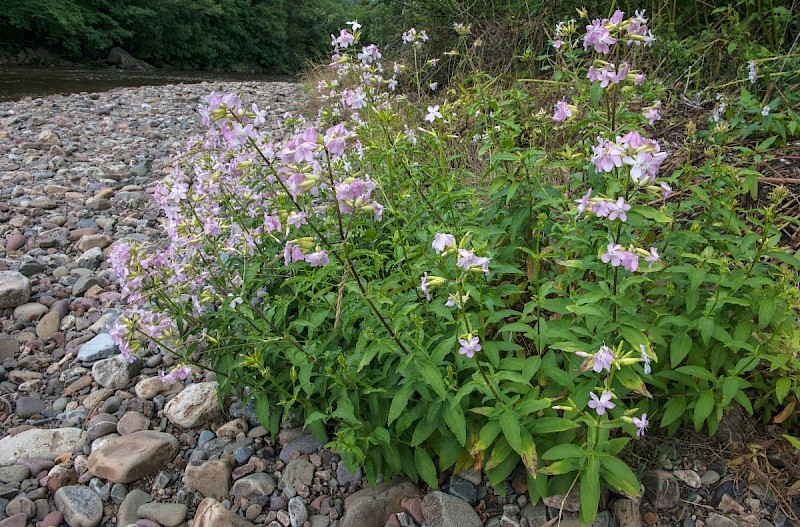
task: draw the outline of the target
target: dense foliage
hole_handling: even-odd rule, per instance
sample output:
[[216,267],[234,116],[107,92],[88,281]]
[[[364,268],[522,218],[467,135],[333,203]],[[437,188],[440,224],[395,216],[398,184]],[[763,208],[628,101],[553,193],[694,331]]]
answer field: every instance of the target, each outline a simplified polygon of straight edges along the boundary
[[[181,362],[164,380],[186,379],[195,364],[215,370],[224,395],[233,391],[251,400],[257,415],[273,434],[289,413],[302,413],[307,429],[333,446],[351,466],[363,466],[370,480],[402,472],[435,488],[442,472],[481,468],[497,490],[518,465],[526,467],[531,500],[580,488],[582,523],[592,523],[603,487],[634,496],[640,492],[635,472],[618,457],[629,442],[657,426],[672,432],[682,425],[713,433],[733,403],[764,420],[794,425],[800,388],[798,259],[780,230],[797,221],[781,213],[788,191],[780,185],[764,196],[758,164],[770,147],[798,137],[795,97],[769,99],[773,84],[785,79],[761,58],[741,65],[740,90],[685,127],[681,140],[664,140],[665,89],[652,74],[653,36],[642,13],[615,12],[608,19],[581,13],[580,21],[564,20],[551,30],[553,53],[544,60],[554,77],[505,84],[481,69],[470,24],[454,24],[456,78],[444,98],[430,71],[438,65],[427,30],[406,28],[395,56],[385,57],[377,46],[359,44],[359,23],[334,33],[331,73],[317,84],[319,115],[287,121],[294,132],[279,140],[261,131],[265,112],[233,95],[211,94],[201,112],[209,134],[193,142],[155,194],[167,217],[168,246],[117,245],[111,259],[130,304],[114,326],[113,338],[130,357],[149,348],[172,350]],[[750,151],[732,148],[730,143],[740,138],[759,139]]]
[[103,58],[111,46],[121,46],[136,57],[156,65],[213,69],[258,66],[270,71],[296,71],[305,61],[319,59],[329,42],[328,34],[344,22],[348,3],[335,0],[158,0],[127,0],[116,2],[93,0],[0,0],[0,45],[9,48],[47,46],[70,58]]

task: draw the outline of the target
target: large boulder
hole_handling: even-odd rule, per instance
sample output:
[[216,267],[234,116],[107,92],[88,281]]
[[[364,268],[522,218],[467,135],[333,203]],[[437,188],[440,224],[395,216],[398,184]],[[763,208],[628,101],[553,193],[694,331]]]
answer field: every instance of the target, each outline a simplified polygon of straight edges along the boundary
[[118,437],[112,439],[90,454],[88,461],[89,471],[96,476],[115,483],[130,483],[156,473],[173,460],[179,451],[179,441],[172,435],[160,432],[147,430]]
[[106,59],[106,62],[121,69],[153,69],[153,66],[141,60],[135,58],[122,48],[116,47],[112,47]]
[[57,428],[53,429],[31,429],[12,436],[8,436],[0,440],[0,466],[12,465],[19,457],[53,460],[62,453],[75,451],[81,441],[81,430],[77,428]]

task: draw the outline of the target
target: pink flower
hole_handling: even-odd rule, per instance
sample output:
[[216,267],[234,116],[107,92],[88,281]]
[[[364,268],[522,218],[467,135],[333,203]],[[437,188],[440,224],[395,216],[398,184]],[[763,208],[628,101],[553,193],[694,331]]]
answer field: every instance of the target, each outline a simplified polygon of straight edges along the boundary
[[451,247],[455,247],[456,241],[453,235],[445,233],[437,233],[432,244],[432,248],[439,254],[445,251],[446,248]]
[[461,346],[458,351],[459,354],[465,355],[469,358],[473,358],[474,354],[482,349],[481,345],[479,343],[479,337],[475,336],[468,335],[469,340],[463,339],[461,338],[457,340]]
[[610,372],[613,363],[614,353],[612,349],[603,344],[596,354],[590,355],[584,352],[576,352],[577,356],[589,358],[592,364],[592,370],[596,373],[600,373],[604,371]]
[[609,29],[604,26],[600,19],[593,20],[591,25],[586,26],[587,32],[584,38],[584,49],[587,50],[592,46],[598,53],[608,54],[610,51],[610,45],[616,44],[616,39],[611,36]]
[[561,39],[557,39],[555,40],[554,40],[552,45],[556,50],[560,50],[560,48],[563,44],[563,42]]
[[649,356],[646,351],[646,347],[644,345],[640,344],[641,359],[644,364],[644,370],[645,374],[651,374],[651,360]]
[[615,167],[620,168],[623,164],[622,157],[625,152],[617,143],[606,140],[598,136],[598,145],[591,147],[595,155],[591,159],[595,166],[597,172],[611,172]]
[[640,85],[644,83],[646,80],[646,74],[642,73],[638,73],[640,74],[635,74],[634,78],[634,82],[636,85]]
[[653,125],[656,120],[661,120],[661,116],[658,107],[649,107],[643,115],[648,120],[650,125]]
[[619,197],[616,203],[610,203],[609,205],[611,210],[608,215],[608,219],[613,221],[618,218],[624,223],[627,219],[627,211],[631,209],[630,205],[625,203],[623,197]]
[[647,414],[643,413],[640,419],[635,417],[632,419],[633,423],[637,428],[637,437],[642,437],[645,433],[645,431],[649,425],[649,422],[647,418]]
[[663,190],[662,195],[663,199],[666,199],[673,194],[673,189],[666,183],[662,182],[661,181],[660,186]]
[[604,415],[606,411],[615,408],[615,403],[611,402],[613,395],[610,391],[604,391],[599,398],[594,392],[590,393],[591,401],[587,402],[589,407],[595,409],[598,415]]
[[331,35],[332,40],[331,45],[333,46],[337,46],[342,48],[346,48],[354,42],[354,37],[351,33],[344,29],[341,29],[338,37]]
[[162,383],[170,384],[170,385],[174,384],[178,380],[186,380],[191,378],[192,372],[190,367],[186,365],[175,368],[168,374],[164,374],[162,370],[159,375]]
[[329,262],[329,258],[327,252],[324,250],[319,250],[315,252],[305,256],[305,261],[312,267],[318,267],[327,265]]
[[573,113],[567,102],[564,100],[562,100],[557,102],[554,115],[553,114],[552,119],[561,122],[565,121],[569,118],[573,116]]
[[609,243],[607,246],[607,252],[601,256],[601,261],[605,263],[611,263],[612,267],[617,267],[622,264],[623,256],[622,246],[619,244]]
[[639,262],[639,257],[636,253],[628,251],[623,251],[620,253],[621,257],[621,263],[625,269],[631,272],[635,272],[638,270]]
[[652,153],[641,151],[636,154],[636,158],[634,158],[627,156],[623,158],[623,162],[631,166],[630,175],[633,180],[640,183],[649,179],[649,173],[651,165],[655,162]]
[[428,106],[427,110],[428,112],[425,117],[425,120],[432,123],[438,118],[444,117],[440,111],[440,105],[435,105],[433,106]]
[[574,201],[577,205],[577,209],[578,213],[576,218],[580,216],[586,209],[589,206],[593,189],[590,187],[586,194],[579,199]]
[[425,272],[421,278],[421,283],[420,288],[425,295],[427,300],[430,301],[431,299],[430,293],[428,288],[429,286],[427,279],[429,273]]
[[660,261],[660,257],[658,251],[656,247],[650,247],[649,251],[650,255],[645,257],[645,261],[649,262],[649,267],[647,268],[652,268],[654,264]]

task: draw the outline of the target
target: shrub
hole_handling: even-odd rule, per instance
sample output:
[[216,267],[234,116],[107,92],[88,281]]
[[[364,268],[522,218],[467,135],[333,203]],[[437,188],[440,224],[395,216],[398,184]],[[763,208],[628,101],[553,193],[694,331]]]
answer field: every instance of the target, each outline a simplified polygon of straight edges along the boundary
[[[797,341],[796,257],[780,249],[774,209],[741,215],[733,204],[745,188],[741,177],[718,159],[667,169],[669,155],[645,130],[655,129],[661,110],[637,64],[652,36],[642,15],[593,20],[581,42],[574,21],[558,25],[555,42],[565,61],[554,115],[520,115],[513,104],[488,94],[491,80],[476,74],[455,102],[426,100],[414,72],[386,61],[374,45],[354,49],[359,37],[358,23],[334,36],[334,80],[319,82],[321,112],[313,122],[289,121],[298,128],[284,141],[261,133],[265,113],[231,95],[210,95],[202,117],[210,133],[192,143],[155,195],[166,213],[170,246],[154,252],[132,245],[118,245],[111,260],[131,303],[112,333],[125,354],[139,352],[144,345],[171,350],[187,364],[199,363],[217,372],[222,392],[251,398],[258,416],[273,434],[290,411],[304,414],[306,428],[337,450],[351,467],[363,465],[371,481],[400,472],[436,488],[440,472],[472,466],[483,470],[497,489],[521,461],[527,470],[532,500],[580,486],[582,522],[593,522],[602,485],[633,496],[640,492],[636,474],[616,456],[656,418],[672,431],[685,421],[713,432],[733,400],[752,413],[753,393],[798,394],[797,357],[783,347]],[[474,143],[487,170],[474,174],[462,154]],[[421,31],[407,31],[407,46],[425,46]],[[184,366],[164,376],[170,381],[189,375]],[[775,409],[768,400],[757,399],[767,414]],[[513,89],[508,99],[526,97]]]

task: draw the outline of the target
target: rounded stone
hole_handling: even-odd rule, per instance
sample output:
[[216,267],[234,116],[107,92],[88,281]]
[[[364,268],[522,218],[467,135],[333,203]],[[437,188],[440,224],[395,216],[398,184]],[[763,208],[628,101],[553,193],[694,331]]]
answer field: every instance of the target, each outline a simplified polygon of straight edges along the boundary
[[28,302],[31,294],[30,280],[21,273],[14,271],[0,271],[0,309],[5,308],[14,308]]
[[58,511],[62,513],[66,522],[72,527],[96,527],[102,519],[103,513],[103,504],[101,498],[89,488],[82,486],[66,486],[60,488],[55,495],[55,503]]

